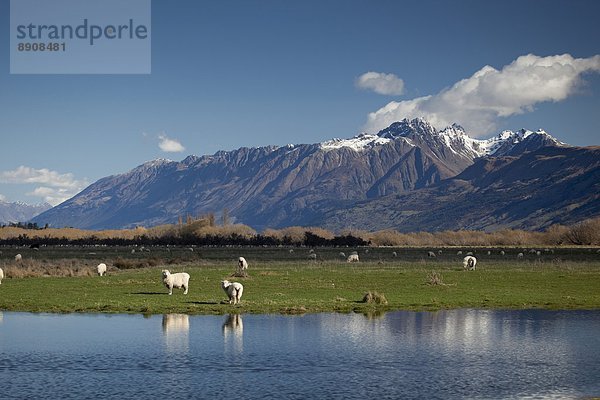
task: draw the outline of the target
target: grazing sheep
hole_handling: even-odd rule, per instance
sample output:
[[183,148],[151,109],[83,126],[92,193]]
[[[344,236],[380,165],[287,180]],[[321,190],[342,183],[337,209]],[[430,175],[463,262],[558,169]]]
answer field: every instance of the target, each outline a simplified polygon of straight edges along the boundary
[[442,254],[442,250],[440,250],[442,249],[438,250],[438,254],[442,255],[440,254]]
[[517,254],[517,258],[518,258],[520,259],[524,257],[524,254],[521,252]]
[[464,269],[475,270],[475,268],[477,261],[475,257],[473,256],[465,256],[463,260],[463,267]]
[[0,285],[2,280],[4,278],[4,274],[2,269],[0,267]]
[[346,258],[346,256],[344,252],[339,252],[339,256],[342,258]]
[[242,272],[243,271],[248,269],[248,264],[245,258],[243,257],[239,257],[238,262],[238,271]]
[[358,254],[350,254],[347,259],[347,262],[359,262],[359,258]]
[[470,251],[465,254],[467,256],[473,256],[474,255],[473,252]]
[[393,257],[397,257],[397,252],[394,251],[392,254]]
[[169,295],[172,295],[172,291],[174,287],[177,288],[184,288],[184,294],[188,293],[190,275],[184,272],[182,273],[177,273],[171,274],[169,270],[162,270],[163,283],[169,290]]
[[225,291],[229,298],[229,304],[236,304],[240,302],[243,292],[243,285],[238,282],[230,282],[227,280],[222,280],[221,285],[222,289]]
[[505,251],[503,249],[501,252],[500,250],[500,255],[504,256],[505,255]]
[[16,254],[14,258],[16,262],[18,262],[22,261],[22,255],[20,254]]
[[428,251],[428,257],[433,258],[437,257],[436,256],[436,254],[432,251]]
[[289,249],[289,254],[293,254],[294,252],[294,250],[293,249]]
[[311,253],[308,255],[308,259],[311,260],[315,260],[315,262],[317,258],[317,254],[315,253]]
[[99,276],[103,276],[106,272],[107,271],[107,267],[105,263],[99,263],[97,267],[97,272]]
[[457,255],[462,255],[463,253],[463,252],[459,250],[457,253]]
[[487,255],[491,255],[491,251],[488,250],[487,253]]
[[539,251],[537,251],[536,254],[537,256],[541,256],[541,252]]

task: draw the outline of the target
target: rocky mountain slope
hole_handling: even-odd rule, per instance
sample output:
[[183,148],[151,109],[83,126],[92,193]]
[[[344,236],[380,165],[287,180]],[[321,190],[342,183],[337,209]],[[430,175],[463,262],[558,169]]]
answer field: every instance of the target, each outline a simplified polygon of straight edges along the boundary
[[[540,230],[556,223],[571,224],[600,215],[600,147],[564,147],[546,146],[518,157],[512,156],[481,158],[459,175],[431,186],[404,194],[391,195],[369,201],[363,201],[343,210],[331,210],[322,216],[321,225],[331,229],[346,228],[373,230],[382,228],[381,221],[388,221],[387,227],[403,231],[482,230],[513,229]],[[371,216],[378,216],[376,222]]]

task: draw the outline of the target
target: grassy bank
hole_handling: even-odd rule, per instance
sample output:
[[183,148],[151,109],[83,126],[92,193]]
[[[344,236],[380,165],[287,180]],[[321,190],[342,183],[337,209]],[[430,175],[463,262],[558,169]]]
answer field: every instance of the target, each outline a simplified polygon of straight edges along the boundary
[[[117,270],[113,268],[107,277],[99,277],[88,274],[77,276],[42,276],[4,279],[0,287],[0,310],[43,312],[161,313],[217,314],[233,312],[242,313],[269,313],[338,312],[367,312],[375,310],[430,310],[454,308],[537,308],[560,309],[600,309],[600,263],[593,261],[575,261],[523,262],[479,259],[478,270],[467,272],[454,260],[423,260],[417,261],[369,261],[353,264],[337,261],[263,261],[251,265],[249,278],[229,278],[233,271],[232,263],[221,261],[201,261],[167,266],[173,272],[187,271],[191,276],[189,295],[185,295],[178,289],[169,297],[160,279],[161,265],[138,269]],[[245,288],[241,304],[236,306],[227,305],[225,293],[220,289],[220,281],[225,278],[242,282]],[[387,304],[366,304],[361,301],[367,291],[377,291],[385,296]],[[433,279],[433,270],[439,279]]]

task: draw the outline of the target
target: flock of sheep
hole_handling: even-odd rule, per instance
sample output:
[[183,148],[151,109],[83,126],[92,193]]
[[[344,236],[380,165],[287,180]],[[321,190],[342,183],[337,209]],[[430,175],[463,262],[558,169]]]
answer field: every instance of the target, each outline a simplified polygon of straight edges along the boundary
[[[173,288],[181,289],[185,290],[183,294],[188,294],[190,275],[184,272],[176,273],[172,273],[168,270],[164,270],[162,270],[162,280],[165,287],[169,289],[169,295],[172,295]],[[221,286],[229,298],[229,304],[237,304],[240,302],[244,289],[242,284],[238,282],[230,282],[226,280],[221,281]],[[245,272],[248,268],[248,264],[244,257],[239,257],[238,262],[237,272]],[[98,274],[101,276],[106,272],[106,265],[100,264],[98,267]]]

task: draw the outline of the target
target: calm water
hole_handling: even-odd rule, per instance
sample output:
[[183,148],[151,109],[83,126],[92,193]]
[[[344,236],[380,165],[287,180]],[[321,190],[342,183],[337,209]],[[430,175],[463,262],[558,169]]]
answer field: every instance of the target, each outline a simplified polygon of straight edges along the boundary
[[226,316],[198,316],[170,315],[149,317],[124,315],[67,315],[0,313],[0,399],[25,398],[77,399],[94,398],[228,398],[293,399],[316,398],[341,399],[387,398],[392,399],[427,398],[451,399],[516,398],[582,398],[600,395],[600,311],[506,311],[455,310],[432,313],[392,312],[375,318],[357,314],[314,314],[302,316],[258,315]]

